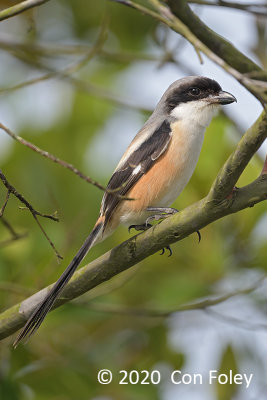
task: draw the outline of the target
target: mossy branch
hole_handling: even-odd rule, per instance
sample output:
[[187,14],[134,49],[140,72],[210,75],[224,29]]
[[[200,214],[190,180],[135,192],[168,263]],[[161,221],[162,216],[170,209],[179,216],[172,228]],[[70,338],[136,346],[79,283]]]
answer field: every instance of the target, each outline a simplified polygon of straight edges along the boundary
[[22,13],[32,8],[36,7],[45,3],[49,1],[50,0],[27,0],[0,11],[0,21],[7,19],[14,16]]
[[[267,116],[264,112],[250,129],[246,132],[235,150],[217,176],[209,194],[203,199],[146,231],[129,239],[76,272],[56,303],[54,308],[75,298],[126,270],[152,254],[173,243],[181,240],[198,230],[221,218],[252,206],[267,199],[267,175],[264,169],[259,177],[252,183],[233,192],[231,196],[223,196],[229,192],[253,155],[258,149],[267,137]],[[0,316],[0,340],[7,337],[23,326],[35,307],[45,296],[51,285],[4,312]]]

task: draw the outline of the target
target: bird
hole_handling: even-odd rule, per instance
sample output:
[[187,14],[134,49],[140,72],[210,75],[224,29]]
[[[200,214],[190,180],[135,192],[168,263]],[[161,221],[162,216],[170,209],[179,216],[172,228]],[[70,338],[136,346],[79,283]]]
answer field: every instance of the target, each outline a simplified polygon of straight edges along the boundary
[[199,76],[187,76],[173,82],[161,97],[154,111],[134,138],[124,153],[108,183],[102,199],[99,216],[93,228],[81,247],[68,266],[42,301],[38,304],[14,342],[14,348],[23,340],[30,337],[39,327],[75,271],[91,248],[113,233],[120,224],[127,225],[129,229],[144,230],[151,227],[150,221],[163,219],[175,213],[176,209],[170,207],[174,201],[180,194],[190,179],[196,166],[204,139],[204,133],[220,105],[225,105],[238,101],[232,94],[223,90],[217,81],[207,77]]

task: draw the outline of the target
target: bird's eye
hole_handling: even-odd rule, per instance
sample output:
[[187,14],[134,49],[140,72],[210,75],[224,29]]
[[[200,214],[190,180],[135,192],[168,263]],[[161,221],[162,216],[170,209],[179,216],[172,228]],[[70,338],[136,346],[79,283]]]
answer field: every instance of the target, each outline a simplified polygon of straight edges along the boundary
[[189,88],[189,93],[194,96],[196,96],[200,94],[200,89],[196,87],[193,87]]

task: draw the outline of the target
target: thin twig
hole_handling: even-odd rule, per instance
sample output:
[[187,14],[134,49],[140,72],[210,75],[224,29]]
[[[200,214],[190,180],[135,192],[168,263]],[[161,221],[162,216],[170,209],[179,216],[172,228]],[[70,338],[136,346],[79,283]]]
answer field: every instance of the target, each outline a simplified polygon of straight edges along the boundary
[[0,284],[0,291],[5,291],[9,293],[12,292],[12,293],[22,295],[29,296],[34,293],[34,289],[31,289],[21,285],[11,282],[1,281]]
[[208,308],[222,303],[234,297],[242,295],[249,294],[254,291],[257,290],[266,278],[265,274],[252,285],[247,288],[234,291],[224,295],[213,298],[210,298],[196,302],[182,305],[170,310],[141,309],[125,307],[121,307],[112,305],[107,305],[95,303],[79,300],[74,301],[72,304],[79,306],[83,306],[91,310],[100,312],[116,314],[120,314],[138,316],[142,317],[157,318],[165,318],[175,313],[189,311],[200,310],[204,310]]
[[[27,44],[28,43],[0,40],[0,48],[5,50],[16,54],[15,52],[23,52],[27,54],[44,57],[58,57],[72,55],[79,55],[86,54],[90,51],[91,47],[84,45],[77,44],[75,45],[64,45],[60,46],[52,44],[47,45],[35,43]],[[126,51],[118,52],[107,49],[100,48],[97,55],[111,60],[115,60],[121,62],[144,61],[160,62],[161,60],[165,58],[165,54],[158,56],[151,54],[142,53],[124,52]],[[170,63],[174,61],[173,58],[169,58]]]
[[0,11],[0,21],[7,19],[14,16],[22,13],[34,7],[40,6],[41,5],[49,1],[50,0],[25,0],[25,1]]
[[[39,148],[39,147],[17,135],[10,130],[1,123],[0,124],[0,129],[4,130],[8,135],[18,142],[29,148],[39,154],[46,158],[47,158],[56,163],[67,169],[71,170],[73,172],[82,179],[91,184],[102,190],[112,194],[120,198],[121,199],[130,201],[134,199],[118,194],[117,194],[126,184],[127,186],[128,181],[119,187],[112,189],[108,189],[96,181],[87,176],[71,164],[65,161],[60,159],[52,154]],[[51,218],[51,215],[35,214],[47,218]]]
[[51,246],[55,252],[58,259],[63,259],[63,258],[59,253],[56,248],[54,244],[48,236],[44,230],[37,217],[38,216],[39,216],[53,220],[58,222],[59,220],[55,215],[45,214],[41,213],[33,208],[31,204],[15,189],[15,187],[10,184],[7,180],[7,179],[1,170],[0,171],[0,178],[2,181],[4,185],[8,190],[8,191],[20,200],[26,207],[31,213],[33,217],[37,223]]
[[266,332],[267,328],[267,324],[253,322],[249,322],[232,316],[223,314],[210,308],[206,308],[208,309],[202,310],[206,313],[214,318],[215,318],[225,323],[238,326],[239,328],[255,332],[256,331],[260,331],[262,330]]
[[71,164],[65,161],[60,159],[52,154],[48,152],[43,150],[37,146],[30,142],[17,135],[1,123],[0,124],[0,129],[4,130],[10,137],[44,157],[49,159],[55,163],[56,163],[67,169],[71,170],[73,172],[82,179],[89,183],[90,183],[102,190],[105,190],[106,188],[86,175]]
[[26,207],[26,208],[30,210],[30,212],[36,216],[40,216],[46,218],[51,219],[57,222],[59,221],[58,217],[57,217],[54,215],[49,214],[45,214],[41,213],[33,208],[31,204],[11,185],[7,180],[5,176],[2,171],[1,169],[0,172],[0,178],[5,186],[8,190],[11,193],[21,201]]
[[42,77],[37,78],[31,81],[21,83],[17,85],[12,88],[2,89],[0,92],[15,90],[21,88],[30,84],[31,82],[34,83],[53,78],[57,77],[66,78],[70,75],[75,73],[85,66],[90,61],[100,52],[104,44],[107,37],[107,28],[108,24],[106,19],[104,19],[101,25],[100,30],[94,45],[87,51],[84,57],[60,71],[55,70],[49,66],[42,64],[39,60],[27,59],[25,60],[21,53],[15,55],[21,60],[28,63],[32,66],[36,68],[41,69],[48,71],[48,73]]
[[18,234],[7,220],[2,216],[1,216],[0,220],[5,227],[10,233],[12,238],[4,240],[0,242],[0,247],[4,247],[8,245],[13,243],[13,242],[23,238],[27,236],[28,234],[26,233]]
[[4,203],[0,210],[0,218],[3,216],[4,212],[10,196],[10,190],[8,190],[6,196]]
[[[33,44],[29,45],[24,43],[0,40],[0,48],[10,52],[19,59],[21,59],[20,55],[22,52],[30,55],[29,63],[32,64],[32,55],[44,57],[57,57],[81,54],[87,54],[90,50],[90,46],[81,46],[80,44],[74,45],[64,45],[59,47],[55,45],[48,45]],[[137,61],[145,61],[156,62],[161,66],[167,62],[175,64],[181,68],[183,67],[180,60],[175,59],[174,54],[175,49],[172,50],[164,49],[164,52],[158,56],[151,54],[124,52],[116,52],[101,48],[96,55],[101,58],[108,60],[126,63]],[[42,76],[13,86],[0,89],[0,93],[3,93],[16,90],[44,80],[53,78],[55,74],[59,74],[65,71],[55,71],[51,72],[52,76],[48,75]],[[39,65],[39,69],[47,69],[48,67],[43,65]],[[24,56],[23,60],[27,61]],[[37,67],[36,63],[34,66]]]
[[11,237],[10,239],[2,240],[0,243],[0,248],[3,248],[8,246],[12,244],[16,241],[22,239],[28,235],[27,233],[19,235],[16,237]]
[[11,234],[14,239],[14,240],[20,237],[22,236],[18,234],[17,233],[11,225],[6,219],[7,218],[1,217],[1,219],[0,220],[7,229]]
[[91,83],[69,75],[63,74],[59,71],[55,71],[43,75],[37,78],[34,78],[9,87],[0,89],[0,93],[7,93],[21,89],[25,87],[57,77],[66,81],[72,85],[79,90],[88,93],[93,96],[103,99],[125,108],[133,109],[137,110],[141,112],[148,113],[152,111],[150,108],[143,107],[139,105],[133,103],[128,100],[120,98],[109,91],[101,87]]
[[192,4],[196,4],[201,5],[210,6],[225,7],[239,10],[251,13],[260,17],[267,16],[267,12],[258,10],[256,9],[267,9],[267,4],[265,3],[245,4],[239,3],[220,0],[216,2],[211,1],[207,0],[189,0],[188,2]]

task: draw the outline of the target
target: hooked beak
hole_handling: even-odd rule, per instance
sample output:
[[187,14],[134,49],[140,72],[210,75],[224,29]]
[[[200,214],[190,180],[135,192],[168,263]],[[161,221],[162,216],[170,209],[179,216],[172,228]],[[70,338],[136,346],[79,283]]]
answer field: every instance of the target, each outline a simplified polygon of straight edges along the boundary
[[220,91],[217,95],[209,97],[211,98],[209,99],[211,104],[218,104],[225,105],[230,104],[234,102],[237,102],[237,99],[231,94],[225,91]]

